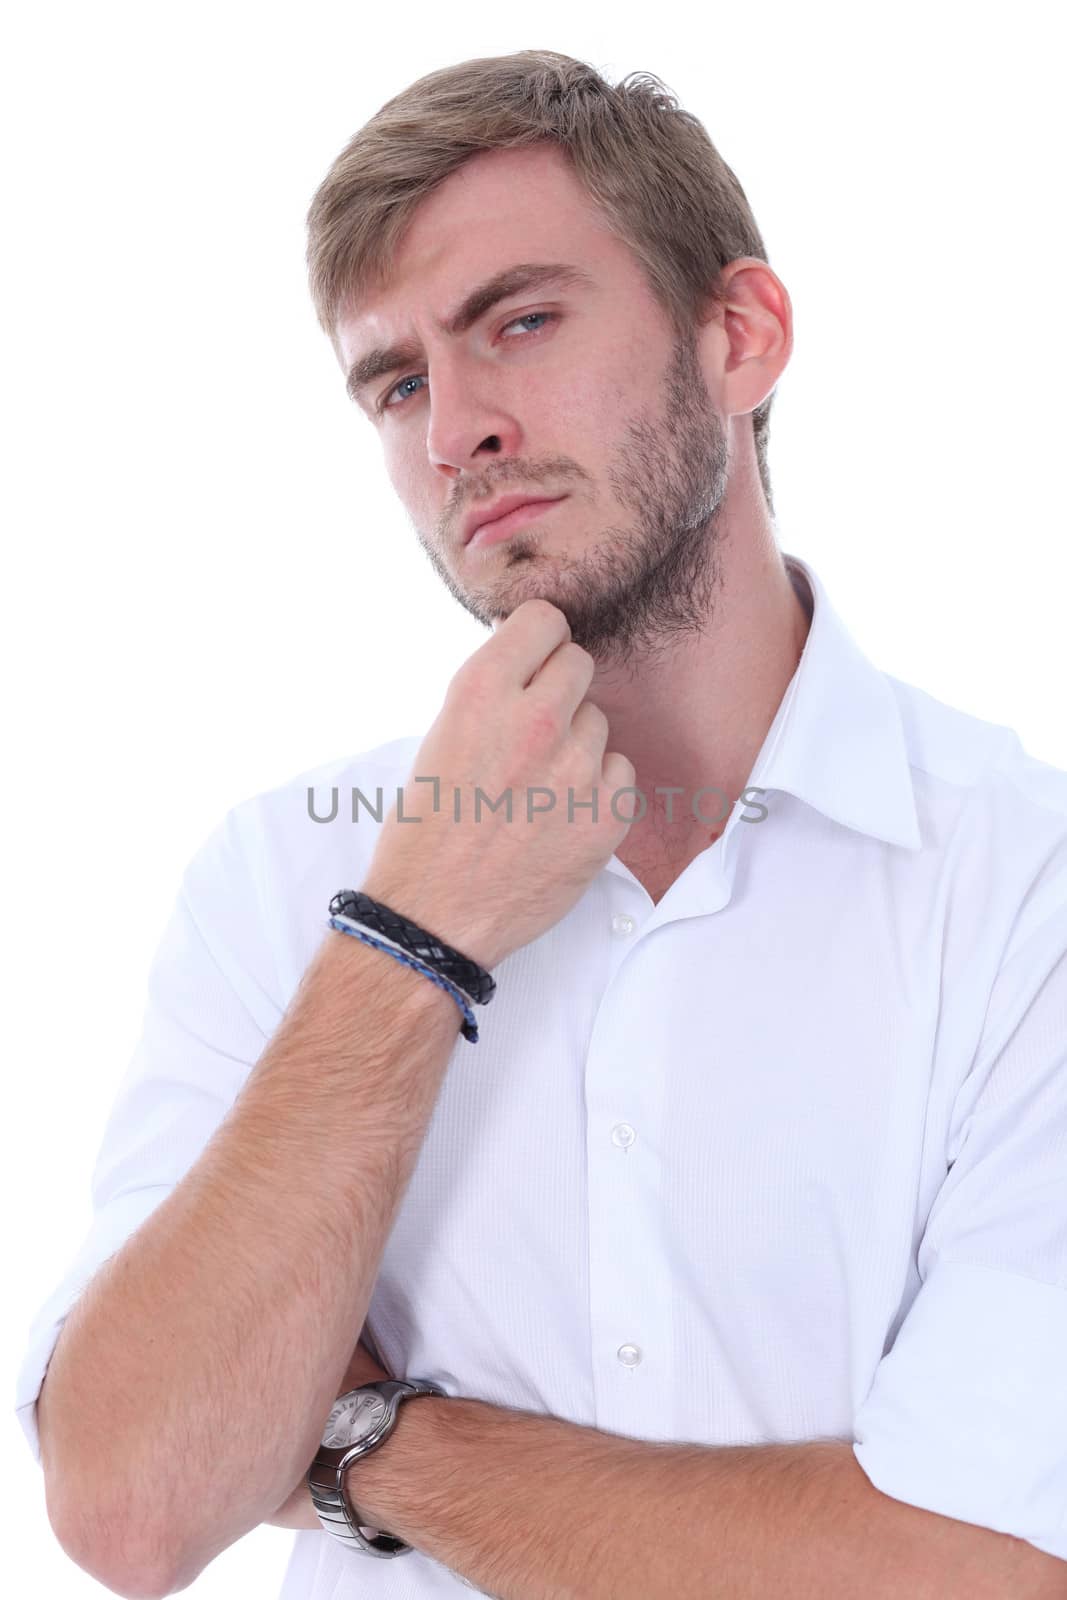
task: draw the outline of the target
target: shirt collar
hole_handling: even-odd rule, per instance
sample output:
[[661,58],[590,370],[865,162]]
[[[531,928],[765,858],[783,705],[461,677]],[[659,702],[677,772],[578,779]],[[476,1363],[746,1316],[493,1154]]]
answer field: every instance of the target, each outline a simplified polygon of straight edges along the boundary
[[783,559],[802,595],[805,578],[812,597],[812,616],[805,647],[753,769],[750,786],[790,793],[835,821],[860,832],[913,850],[921,847],[910,764],[899,707],[889,680],[862,654],[829,601],[824,585],[808,563],[783,552]]

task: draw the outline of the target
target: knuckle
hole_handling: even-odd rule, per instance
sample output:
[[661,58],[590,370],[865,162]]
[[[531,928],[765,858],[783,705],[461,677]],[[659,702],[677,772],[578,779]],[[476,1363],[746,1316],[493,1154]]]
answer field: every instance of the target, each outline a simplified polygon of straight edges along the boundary
[[580,710],[580,715],[584,725],[601,733],[608,727],[608,719],[606,713],[594,702],[587,700],[582,703]]
[[549,701],[537,700],[530,706],[526,724],[526,739],[531,747],[538,749],[554,744],[559,738],[562,720],[560,710]]
[[472,657],[462,664],[453,677],[449,685],[448,694],[452,701],[468,701],[472,698],[480,699],[487,693],[490,675],[484,663],[476,657]]
[[521,603],[517,610],[526,612],[532,620],[543,626],[549,624],[557,625],[562,618],[566,626],[568,635],[570,631],[569,626],[561,609],[543,597],[531,597]]
[[567,651],[571,660],[585,669],[593,668],[595,671],[595,661],[591,654],[583,647],[571,639],[561,648]]

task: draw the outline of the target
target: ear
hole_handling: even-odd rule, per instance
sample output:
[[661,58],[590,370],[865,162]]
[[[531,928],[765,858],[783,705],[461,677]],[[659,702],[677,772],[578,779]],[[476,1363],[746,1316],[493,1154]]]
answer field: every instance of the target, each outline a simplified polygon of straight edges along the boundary
[[788,291],[767,263],[752,257],[740,257],[726,264],[721,274],[722,298],[715,319],[721,326],[724,347],[721,357],[719,403],[724,416],[752,413],[773,390],[793,351],[792,307]]

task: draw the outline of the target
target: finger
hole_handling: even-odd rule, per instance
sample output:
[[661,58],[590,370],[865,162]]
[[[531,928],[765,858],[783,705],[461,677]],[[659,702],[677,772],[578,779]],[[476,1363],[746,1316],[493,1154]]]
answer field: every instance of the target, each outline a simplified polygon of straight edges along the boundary
[[559,645],[570,639],[570,628],[565,613],[546,600],[535,598],[524,602],[494,628],[493,637],[479,648],[469,659],[469,664],[493,661],[493,672],[503,672],[507,680],[519,688],[525,688],[548,657]]
[[590,654],[571,640],[567,640],[556,648],[530,682],[525,694],[530,700],[555,707],[570,721],[584,699],[595,672],[596,663]]
[[622,752],[612,751],[605,754],[602,771],[603,781],[610,797],[616,797],[613,812],[619,821],[631,822],[636,819],[639,795],[633,791],[636,787],[636,770],[632,762]]
[[571,728],[574,737],[602,765],[609,735],[609,721],[604,711],[592,701],[583,700],[573,717]]

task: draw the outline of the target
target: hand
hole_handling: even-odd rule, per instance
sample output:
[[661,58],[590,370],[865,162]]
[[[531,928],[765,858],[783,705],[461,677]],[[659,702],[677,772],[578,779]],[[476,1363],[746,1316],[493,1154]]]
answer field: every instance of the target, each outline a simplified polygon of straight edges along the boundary
[[[623,754],[605,752],[609,728],[605,713],[584,697],[595,671],[593,656],[572,641],[564,612],[537,597],[521,603],[453,676],[439,715],[422,742],[403,791],[404,823],[390,810],[379,835],[362,889],[489,969],[560,921],[625,838],[636,810],[636,795],[621,796],[613,810],[613,794],[634,784],[635,767]],[[483,792],[475,813],[475,789]]]
[[[370,1504],[369,1494],[381,1468],[380,1453],[376,1452],[370,1457],[353,1463],[344,1473],[344,1492],[353,1511],[366,1531],[377,1534],[385,1531],[373,1518],[368,1508]],[[356,1346],[342,1382],[342,1386],[338,1396],[369,1382],[386,1380],[393,1376],[383,1369],[363,1344],[361,1339]],[[355,1496],[357,1481],[361,1492],[358,1510]]]
[[[286,1501],[269,1520],[271,1525],[284,1528],[318,1530],[322,1527],[312,1505],[305,1470]],[[383,1369],[362,1342],[365,1329],[361,1329],[360,1339],[353,1352],[346,1371],[341,1380],[337,1398],[353,1389],[370,1382],[388,1379],[391,1375]]]

